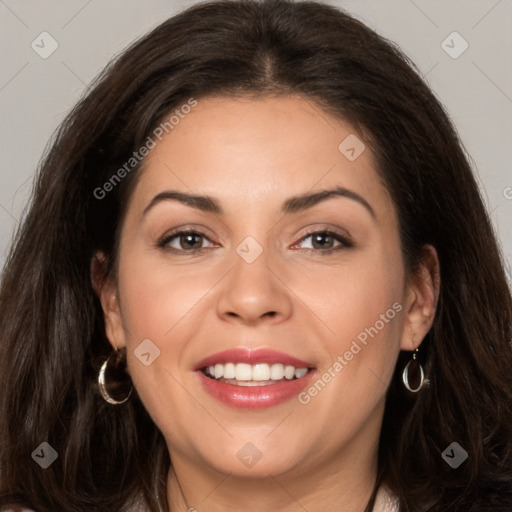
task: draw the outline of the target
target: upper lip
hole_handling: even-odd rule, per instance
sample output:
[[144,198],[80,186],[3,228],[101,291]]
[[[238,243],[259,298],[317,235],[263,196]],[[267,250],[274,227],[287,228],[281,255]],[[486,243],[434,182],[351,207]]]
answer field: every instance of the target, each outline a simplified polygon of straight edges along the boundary
[[213,354],[203,359],[195,365],[194,370],[199,370],[216,364],[235,363],[259,364],[268,363],[266,364],[280,363],[298,368],[313,368],[312,364],[283,352],[278,351],[266,348],[255,349],[241,348],[234,348]]

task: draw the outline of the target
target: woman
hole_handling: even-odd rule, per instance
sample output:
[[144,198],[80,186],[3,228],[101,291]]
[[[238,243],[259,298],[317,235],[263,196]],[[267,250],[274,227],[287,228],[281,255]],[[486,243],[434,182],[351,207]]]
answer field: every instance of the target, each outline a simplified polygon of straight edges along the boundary
[[281,0],[213,2],[197,5],[164,22],[111,63],[61,126],[39,172],[33,200],[8,259],[1,287],[1,504],[43,511],[196,511],[495,511],[512,509],[512,405],[511,298],[493,231],[461,143],[442,107],[400,50],[345,13],[320,3]]

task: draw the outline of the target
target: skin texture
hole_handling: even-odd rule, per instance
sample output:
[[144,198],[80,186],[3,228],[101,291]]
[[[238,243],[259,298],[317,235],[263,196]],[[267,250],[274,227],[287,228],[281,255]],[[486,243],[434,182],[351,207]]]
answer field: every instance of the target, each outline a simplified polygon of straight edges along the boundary
[[[127,349],[128,368],[141,399],[165,437],[173,465],[168,478],[168,498],[172,511],[195,507],[199,512],[242,509],[246,511],[274,510],[295,511],[363,510],[375,480],[376,454],[386,392],[400,350],[415,350],[428,331],[435,311],[439,284],[436,250],[428,246],[418,276],[406,280],[395,207],[375,168],[374,158],[369,147],[354,161],[349,161],[337,148],[348,135],[357,133],[348,123],[325,114],[315,103],[300,97],[285,96],[260,99],[207,98],[202,100],[148,155],[139,182],[132,196],[122,228],[117,279],[99,286],[109,340],[114,347]],[[219,402],[204,391],[193,368],[202,358],[229,348],[272,348],[313,363],[319,376],[344,354],[360,333],[374,324],[397,302],[400,310],[306,406],[295,397],[272,408],[240,411]],[[361,195],[372,207],[375,217],[359,202],[345,197],[332,197],[298,213],[279,214],[284,201],[293,196],[325,190],[338,185]],[[168,190],[211,196],[221,204],[224,214],[206,213],[172,200],[161,201],[142,214],[155,195]],[[206,237],[193,240],[203,251],[190,255],[178,236],[164,248],[158,246],[159,240],[176,228],[201,231]],[[330,230],[351,238],[354,247],[324,253],[341,242],[327,238],[325,245],[314,245],[307,232]],[[148,337],[162,351],[151,366],[143,366],[133,352]],[[255,239],[264,252],[250,265],[235,250],[248,235]],[[263,456],[249,469],[236,455],[247,442],[253,443]]]

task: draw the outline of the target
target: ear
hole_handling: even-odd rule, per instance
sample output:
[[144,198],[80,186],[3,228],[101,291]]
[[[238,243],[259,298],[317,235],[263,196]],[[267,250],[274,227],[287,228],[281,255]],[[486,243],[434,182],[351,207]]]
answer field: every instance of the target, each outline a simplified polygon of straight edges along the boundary
[[106,334],[113,348],[118,349],[125,346],[125,339],[122,318],[118,296],[117,287],[113,279],[106,275],[107,258],[103,252],[97,252],[93,257],[91,261],[91,276],[93,288],[100,301],[104,316]]
[[406,286],[405,315],[404,328],[400,348],[407,351],[413,351],[419,346],[429,331],[432,325],[436,310],[439,296],[440,284],[440,268],[437,252],[433,246],[429,245],[425,245],[423,251],[422,259],[415,273],[410,278]]

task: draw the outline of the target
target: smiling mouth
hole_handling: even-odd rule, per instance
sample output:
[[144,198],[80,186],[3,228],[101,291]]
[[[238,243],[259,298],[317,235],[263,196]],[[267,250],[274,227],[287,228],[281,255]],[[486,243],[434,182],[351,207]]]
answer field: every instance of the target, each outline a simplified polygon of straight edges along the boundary
[[304,367],[297,368],[291,365],[285,365],[281,363],[268,364],[266,363],[253,364],[241,363],[228,363],[222,364],[217,364],[201,368],[202,373],[210,379],[228,384],[245,387],[264,386],[272,385],[294,380],[299,380],[308,374],[313,369]]

